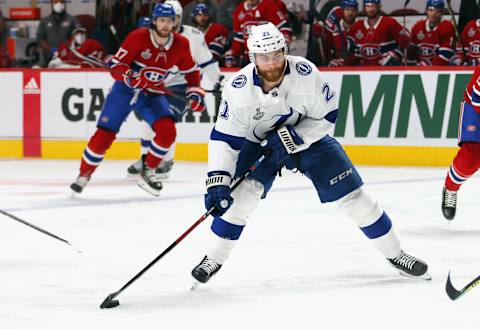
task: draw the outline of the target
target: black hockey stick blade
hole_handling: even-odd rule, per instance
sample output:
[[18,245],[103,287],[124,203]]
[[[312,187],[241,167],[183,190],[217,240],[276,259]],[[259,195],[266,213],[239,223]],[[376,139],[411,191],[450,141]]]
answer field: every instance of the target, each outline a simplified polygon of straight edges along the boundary
[[119,301],[114,299],[116,297],[117,293],[113,293],[109,295],[108,295],[102,303],[101,302],[100,308],[102,309],[109,308],[113,308],[119,306]]
[[447,294],[451,300],[455,300],[462,296],[479,284],[480,284],[480,275],[468,284],[462,289],[458,290],[454,288],[451,282],[450,275],[450,271],[449,271],[446,284],[446,292]]

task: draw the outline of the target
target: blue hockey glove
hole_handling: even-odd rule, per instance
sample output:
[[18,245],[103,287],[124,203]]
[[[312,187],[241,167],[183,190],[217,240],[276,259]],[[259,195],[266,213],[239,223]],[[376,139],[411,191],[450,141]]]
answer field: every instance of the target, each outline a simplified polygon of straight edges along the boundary
[[212,207],[216,208],[210,213],[215,217],[220,217],[225,214],[228,209],[230,208],[234,201],[230,194],[231,194],[230,186],[231,178],[229,173],[224,171],[218,171],[214,172],[209,172],[208,175],[209,176],[206,181],[207,192],[204,199],[205,203],[205,207],[208,211]]
[[287,159],[289,155],[297,152],[303,149],[299,146],[305,143],[303,140],[297,133],[292,126],[288,125],[279,129],[268,134],[266,139],[267,141],[266,145],[261,144],[266,151],[269,151],[265,153],[268,155],[269,161],[277,164],[281,164]]

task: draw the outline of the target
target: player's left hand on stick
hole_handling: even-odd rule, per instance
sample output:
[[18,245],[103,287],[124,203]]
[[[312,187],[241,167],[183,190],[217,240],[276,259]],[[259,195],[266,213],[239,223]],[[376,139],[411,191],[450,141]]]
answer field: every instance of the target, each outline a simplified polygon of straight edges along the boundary
[[231,194],[230,184],[231,182],[231,177],[228,172],[220,171],[210,172],[209,171],[207,181],[206,179],[207,192],[204,199],[206,209],[208,210],[213,207],[216,208],[210,213],[215,217],[220,217],[230,208],[233,203],[233,199],[230,194]]
[[186,90],[186,98],[188,103],[187,104],[190,109],[197,112],[201,112],[205,110],[206,108],[205,102],[204,99],[205,95],[205,91],[202,88],[198,87],[191,87]]
[[302,138],[298,134],[292,126],[288,125],[277,130],[268,134],[266,140],[267,141],[266,145],[262,145],[262,147],[269,152],[267,152],[269,161],[277,164],[281,164],[283,162],[287,159],[289,155],[297,152],[302,149],[301,145],[305,143]]

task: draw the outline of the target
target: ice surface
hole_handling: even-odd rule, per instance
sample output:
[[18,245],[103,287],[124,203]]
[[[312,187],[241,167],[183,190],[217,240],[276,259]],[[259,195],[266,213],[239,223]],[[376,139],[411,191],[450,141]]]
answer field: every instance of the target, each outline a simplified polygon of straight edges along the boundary
[[480,287],[454,302],[449,300],[444,289],[447,273],[452,270],[452,283],[459,289],[480,274],[480,253],[479,182],[475,177],[466,183],[459,195],[459,207],[456,219],[450,224],[441,216],[440,199],[446,168],[393,168],[359,167],[370,192],[378,198],[392,219],[406,251],[428,262],[433,280],[429,282],[401,277],[385,260],[349,219],[342,215],[333,204],[321,205],[309,180],[299,174],[286,174],[277,180],[268,198],[261,203],[228,261],[216,277],[193,292],[189,291],[192,281],[189,271],[204,257],[211,219],[207,220],[171,252],[119,296],[121,306],[101,311],[98,306],[108,294],[117,290],[168,246],[203,214],[203,193],[206,164],[177,162],[160,198],[154,198],[136,186],[136,182],[126,178],[127,161],[104,161],[82,194],[72,200],[68,186],[77,175],[79,161],[1,160],[0,165],[0,208],[67,239],[84,253],[80,254],[68,246],[0,214],[0,328],[109,328],[319,328],[479,328]]

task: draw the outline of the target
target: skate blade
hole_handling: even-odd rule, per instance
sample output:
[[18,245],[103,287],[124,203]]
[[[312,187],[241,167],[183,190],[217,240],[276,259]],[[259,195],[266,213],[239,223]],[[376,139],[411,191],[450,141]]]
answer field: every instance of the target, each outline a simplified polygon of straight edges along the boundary
[[147,183],[142,180],[144,179],[140,179],[137,183],[138,186],[150,194],[156,197],[159,197],[161,193],[160,190],[156,190],[151,188]]
[[137,178],[141,175],[138,173],[134,174],[130,173],[127,173],[126,177],[130,179],[139,179]]
[[416,279],[424,280],[428,281],[432,280],[432,278],[429,274],[428,272],[427,272],[420,276],[414,276],[406,273],[402,271],[398,271],[400,275],[411,278]]
[[199,287],[201,283],[199,281],[195,280],[192,285],[190,289],[190,291],[194,291]]

